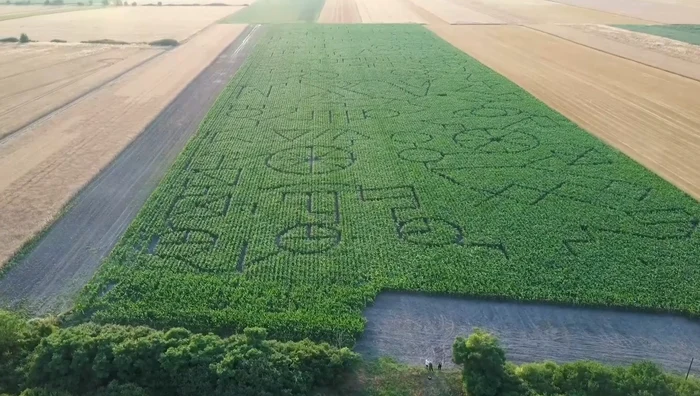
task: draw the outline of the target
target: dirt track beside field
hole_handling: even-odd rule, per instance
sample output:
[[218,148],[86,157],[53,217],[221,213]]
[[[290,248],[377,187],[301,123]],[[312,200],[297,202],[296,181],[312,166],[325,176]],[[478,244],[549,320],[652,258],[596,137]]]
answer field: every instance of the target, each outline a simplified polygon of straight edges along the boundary
[[[700,322],[676,316],[545,305],[473,300],[457,298],[386,292],[379,295],[373,304],[364,311],[368,321],[365,331],[355,349],[366,357],[390,356],[407,364],[422,365],[426,357],[451,367],[451,346],[456,336],[468,336],[475,327],[483,328],[497,335],[505,348],[508,360],[517,363],[551,360],[562,362],[591,359],[611,364],[628,364],[642,360],[653,360],[668,370],[684,374],[691,360],[700,349]],[[700,373],[696,368],[694,374]]]
[[597,136],[696,198],[700,200],[700,164],[697,160],[700,144],[700,82],[676,75],[579,45],[545,33],[519,26],[430,26],[438,35],[520,86],[591,133]]

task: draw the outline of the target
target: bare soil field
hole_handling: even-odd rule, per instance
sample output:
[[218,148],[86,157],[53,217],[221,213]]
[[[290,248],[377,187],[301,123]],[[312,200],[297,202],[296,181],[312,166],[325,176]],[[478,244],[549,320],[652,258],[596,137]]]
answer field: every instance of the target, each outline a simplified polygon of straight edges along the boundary
[[700,148],[700,88],[699,82],[576,44],[551,35],[520,26],[430,26],[432,30],[446,40],[525,89],[542,101],[579,125],[696,198],[700,200],[700,163],[696,160]]
[[0,93],[0,138],[17,130],[70,101],[111,80],[162,52],[162,49],[130,46],[62,45],[55,44],[32,43],[25,45],[0,45],[0,83],[3,87]]
[[170,38],[182,41],[209,25],[243,8],[244,7],[111,7],[75,13],[68,13],[36,16],[0,22],[0,37],[16,35],[24,31],[32,40],[47,41],[54,39],[66,40],[70,42],[105,39],[133,42],[148,42],[160,39]]
[[700,81],[700,47],[686,43],[658,36],[630,31],[609,26],[583,24],[585,25],[529,25],[529,27],[538,30],[605,52]]
[[628,364],[642,360],[652,360],[668,370],[685,374],[690,362],[700,348],[700,322],[676,316],[559,306],[476,300],[389,292],[380,294],[373,304],[364,311],[368,321],[365,332],[354,349],[367,357],[391,356],[406,364],[419,365],[427,358],[451,368],[451,346],[456,336],[469,335],[474,327],[484,328],[498,336],[506,350],[507,358],[515,363],[522,363],[545,360],[561,362],[590,359],[611,364]]
[[552,0],[560,3],[617,14],[660,23],[673,24],[687,24],[700,23],[700,7],[694,7],[683,4],[673,4],[639,0]]
[[205,68],[245,29],[245,25],[213,25],[184,45],[170,51],[63,109],[0,142],[0,225],[0,263],[4,263],[24,244],[53,221],[70,199],[103,169]]
[[357,4],[354,0],[326,0],[324,6],[318,19],[318,23],[361,23],[362,21]]
[[643,24],[648,22],[643,20],[601,11],[562,4],[544,0],[529,0],[525,1],[505,0],[450,0],[456,3],[461,4],[480,12],[487,14],[511,24],[542,23],[588,23],[611,24]]
[[58,13],[82,10],[88,9],[86,7],[70,6],[55,6],[33,5],[24,6],[12,5],[0,5],[0,21],[21,18],[38,15]]
[[421,24],[426,22],[405,3],[400,0],[356,0],[357,7],[363,23],[416,23]]
[[410,0],[417,6],[422,8],[434,15],[450,24],[498,24],[505,23],[504,21],[487,14],[473,10],[464,4],[459,4],[450,0]]

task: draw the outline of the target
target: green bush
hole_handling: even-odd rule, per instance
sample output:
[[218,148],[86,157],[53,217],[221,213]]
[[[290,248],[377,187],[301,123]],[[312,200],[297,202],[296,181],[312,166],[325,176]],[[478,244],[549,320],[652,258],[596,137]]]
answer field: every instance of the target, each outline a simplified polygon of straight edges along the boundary
[[19,315],[5,311],[0,310],[0,393],[18,393],[21,388],[23,375],[22,368],[23,363],[33,349],[39,344],[41,339],[53,333],[56,329],[55,320],[52,318],[27,321]]
[[175,46],[180,45],[178,41],[174,39],[161,39],[149,43],[149,45],[154,46]]
[[[266,330],[257,328],[246,328],[245,334],[224,338],[213,335],[196,334],[177,328],[164,332],[144,327],[133,327],[110,325],[83,324],[78,326],[59,330],[43,339],[33,352],[26,366],[27,385],[67,391],[77,394],[92,394],[114,382],[129,383],[142,388],[150,395],[271,395],[275,394],[296,395],[306,394],[314,387],[329,384],[337,380],[359,357],[348,349],[331,348],[328,344],[316,344],[309,341],[283,343],[266,339]],[[111,395],[120,393],[102,393]]]
[[19,40],[20,43],[28,43],[30,41],[28,37],[25,33],[21,33]]
[[665,373],[656,365],[650,362],[637,363],[627,367],[619,367],[607,366],[597,362],[585,361],[562,364],[550,362],[525,364],[517,367],[505,361],[505,355],[496,338],[478,328],[469,338],[458,337],[453,345],[453,360],[462,366],[463,383],[468,395],[473,396],[561,396],[565,395],[584,396],[700,396],[700,381],[692,378],[687,380],[679,376]]
[[465,389],[468,395],[473,396],[515,396],[525,394],[522,381],[515,376],[513,365],[506,362],[505,354],[496,337],[480,329],[475,329],[474,333],[467,339],[458,336],[453,345],[453,359],[455,363],[463,365],[463,380]]

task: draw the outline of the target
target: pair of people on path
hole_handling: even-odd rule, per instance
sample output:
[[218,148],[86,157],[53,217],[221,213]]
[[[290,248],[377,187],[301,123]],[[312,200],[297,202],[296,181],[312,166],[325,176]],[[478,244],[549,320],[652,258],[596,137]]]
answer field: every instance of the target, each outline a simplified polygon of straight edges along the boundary
[[[428,359],[426,359],[425,362],[426,368],[429,372],[433,372],[433,362]],[[438,371],[440,371],[442,366],[441,362],[439,362],[437,368],[438,366]]]

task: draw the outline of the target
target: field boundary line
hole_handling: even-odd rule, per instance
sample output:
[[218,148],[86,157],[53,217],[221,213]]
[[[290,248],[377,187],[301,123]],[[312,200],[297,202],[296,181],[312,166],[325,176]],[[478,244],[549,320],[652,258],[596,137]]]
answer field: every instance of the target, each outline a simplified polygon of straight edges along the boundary
[[669,70],[642,62],[628,57],[617,54],[598,48],[594,47],[569,39],[550,32],[538,29],[532,26],[524,25],[517,25],[540,33],[546,34],[571,43],[584,47],[609,55],[622,59],[636,63],[640,65],[648,67],[667,73],[683,78],[695,81],[700,82],[700,79],[698,79],[688,76]]

